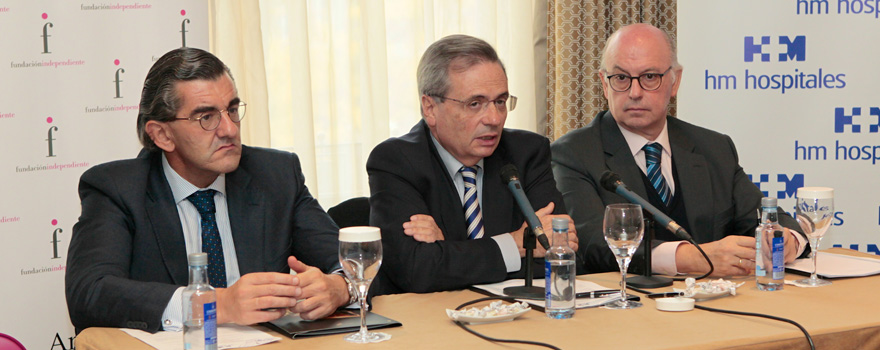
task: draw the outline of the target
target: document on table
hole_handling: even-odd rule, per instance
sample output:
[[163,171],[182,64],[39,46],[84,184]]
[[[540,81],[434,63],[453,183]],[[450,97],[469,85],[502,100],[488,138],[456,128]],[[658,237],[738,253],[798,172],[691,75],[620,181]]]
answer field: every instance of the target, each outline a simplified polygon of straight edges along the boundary
[[[256,346],[279,341],[282,339],[248,326],[232,325],[222,325],[217,327],[218,331],[218,349],[229,349]],[[154,334],[139,330],[133,329],[120,329],[124,332],[159,350],[183,350],[183,332],[161,331]]]
[[[526,282],[522,279],[513,279],[493,284],[475,285],[473,287],[483,290],[495,295],[502,296],[506,296],[503,292],[504,288],[509,287],[524,286]],[[602,306],[621,297],[618,293],[598,298],[576,298],[576,309],[589,308]],[[609,289],[593,282],[581,280],[576,280],[575,287],[576,293],[581,293],[600,290],[605,290]],[[520,301],[529,303],[529,304],[541,307],[545,306],[544,300],[517,299]],[[537,286],[543,286],[543,280],[538,280]]]
[[[825,278],[854,277],[859,277],[880,274],[880,259],[851,256],[819,251],[817,258],[817,274]],[[786,265],[786,268],[808,273],[812,273],[813,269],[813,265],[811,257],[797,260]]]

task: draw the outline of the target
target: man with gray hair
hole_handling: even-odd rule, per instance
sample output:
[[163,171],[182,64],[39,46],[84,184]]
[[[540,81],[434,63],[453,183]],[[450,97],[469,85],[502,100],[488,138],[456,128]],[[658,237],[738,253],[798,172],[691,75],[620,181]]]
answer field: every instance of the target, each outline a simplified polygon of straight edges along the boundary
[[[604,239],[602,231],[604,209],[607,204],[627,202],[624,198],[601,187],[600,178],[607,169],[617,173],[628,187],[665,213],[688,231],[713,262],[715,276],[747,275],[754,272],[756,211],[760,206],[762,193],[749,179],[739,164],[735,147],[730,137],[688,123],[667,115],[668,102],[677,93],[683,69],[677,60],[672,40],[664,31],[647,24],[635,24],[621,28],[608,38],[602,57],[602,67],[598,75],[610,110],[599,113],[588,126],[568,133],[552,144],[553,172],[570,214],[575,219],[582,244],[578,255],[579,271],[618,271],[618,266]],[[655,241],[643,244],[629,269],[636,273],[643,273],[644,259],[641,252],[649,245],[653,253],[651,264],[654,272],[672,275],[679,273],[705,273],[710,267],[695,247],[680,240],[657,223]],[[804,238],[793,230],[798,224],[780,208],[780,222],[785,228],[785,262],[793,261],[806,247]]]
[[[452,35],[441,39],[430,46],[421,59],[417,72],[422,118],[408,134],[387,140],[373,149],[367,163],[371,193],[370,224],[381,228],[384,251],[384,262],[370,292],[374,295],[408,292],[430,292],[465,288],[472,285],[497,282],[514,277],[522,277],[524,219],[500,175],[501,168],[508,163],[518,167],[522,185],[545,230],[549,232],[551,218],[559,217],[568,219],[550,169],[549,140],[532,132],[503,129],[508,112],[516,107],[516,98],[509,93],[506,72],[494,49],[485,41],[465,35]],[[535,275],[543,276],[543,261],[536,259]],[[570,246],[578,248],[574,228],[571,224]],[[538,246],[536,256],[543,257],[544,249]]]
[[217,292],[217,323],[253,324],[278,319],[289,310],[308,320],[322,317],[353,301],[354,287],[343,275],[329,273],[338,268],[338,228],[306,188],[297,155],[290,153],[241,145],[240,126],[246,104],[240,100],[229,70],[216,56],[196,48],[179,48],[166,53],[149,69],[143,89],[136,129],[144,148],[137,158],[97,165],[82,174],[79,189],[83,211],[73,230],[66,271],[66,294],[70,317],[77,331],[93,326],[135,328],[151,331],[180,329],[182,320],[182,290],[188,281],[187,254],[208,252],[208,279]]

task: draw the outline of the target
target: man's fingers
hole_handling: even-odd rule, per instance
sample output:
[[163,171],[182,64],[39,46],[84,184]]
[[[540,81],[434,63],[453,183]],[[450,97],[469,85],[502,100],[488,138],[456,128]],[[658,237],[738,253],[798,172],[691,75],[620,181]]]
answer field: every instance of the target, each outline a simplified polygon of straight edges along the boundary
[[555,207],[555,203],[551,201],[548,205],[536,211],[536,216],[540,217],[551,214],[553,211]]
[[293,256],[288,257],[288,264],[291,269],[292,270],[299,274],[300,273],[304,272],[311,267],[307,265],[297,259]]

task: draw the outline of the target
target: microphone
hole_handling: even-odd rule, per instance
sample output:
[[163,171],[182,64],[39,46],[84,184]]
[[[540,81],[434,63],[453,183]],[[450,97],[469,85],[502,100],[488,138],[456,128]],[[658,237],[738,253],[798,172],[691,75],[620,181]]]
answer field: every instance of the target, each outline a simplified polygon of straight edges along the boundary
[[628,189],[626,185],[621,180],[619,175],[607,169],[601,176],[600,183],[602,187],[609,191],[614,192],[623,197],[632,203],[641,205],[646,210],[653,215],[655,220],[677,236],[688,241],[693,241],[691,235],[683,228],[669,217],[652,205],[642,197]]
[[542,225],[523,190],[520,182],[517,168],[512,164],[507,164],[501,168],[501,178],[508,186],[519,207],[523,213],[528,224],[536,236],[541,245],[546,249],[550,249],[550,244],[547,237],[544,232]]

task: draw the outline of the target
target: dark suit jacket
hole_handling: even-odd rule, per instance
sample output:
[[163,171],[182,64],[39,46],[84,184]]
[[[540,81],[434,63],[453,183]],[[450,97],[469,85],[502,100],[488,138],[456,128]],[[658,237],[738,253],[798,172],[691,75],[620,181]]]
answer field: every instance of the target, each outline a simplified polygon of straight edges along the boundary
[[[471,285],[503,281],[517,275],[507,273],[500,249],[489,237],[518,230],[525,221],[505,183],[500,179],[500,168],[511,162],[518,168],[524,189],[534,209],[542,208],[552,201],[556,204],[555,213],[565,213],[562,198],[556,187],[549,164],[549,140],[531,132],[504,129],[495,153],[484,159],[484,169],[481,208],[484,226],[484,239],[469,240],[461,199],[431,139],[429,127],[421,120],[408,134],[398,138],[391,138],[374,148],[367,163],[371,193],[371,207],[370,224],[381,228],[384,253],[384,261],[371,290],[373,295],[407,292],[430,292],[464,288]],[[421,243],[403,233],[402,224],[415,214],[431,215],[444,234],[445,240],[432,243]],[[543,271],[543,261],[537,267],[537,272]]]
[[[762,193],[749,179],[739,164],[736,149],[730,137],[683,121],[673,117],[667,117],[669,139],[672,150],[672,157],[680,182],[676,184],[676,196],[683,195],[691,235],[697,243],[713,242],[729,235],[754,236]],[[600,112],[588,126],[568,133],[551,145],[553,172],[570,214],[576,224],[580,244],[578,253],[579,271],[597,272],[620,271],[617,264],[603,237],[602,227],[605,205],[613,203],[627,203],[624,198],[601,187],[599,180],[604,170],[610,170],[620,175],[622,181],[634,192],[647,199],[647,194],[642,175],[624,138],[610,112]],[[787,228],[799,230],[797,222],[780,209],[780,223]],[[663,242],[652,242],[654,247]]]
[[[82,175],[79,186],[83,213],[74,227],[68,254],[66,277],[66,293],[70,317],[78,330],[94,326],[136,328],[153,332],[160,329],[162,314],[176,288],[188,284],[188,267],[182,228],[170,188],[164,175],[160,152],[141,152],[138,158],[107,163],[93,167]],[[239,168],[227,174],[226,185],[230,224],[241,275],[253,272],[290,272],[286,259],[292,254],[307,264],[329,271],[338,265],[338,229],[306,188],[298,157],[291,153],[265,149],[243,147]]]

